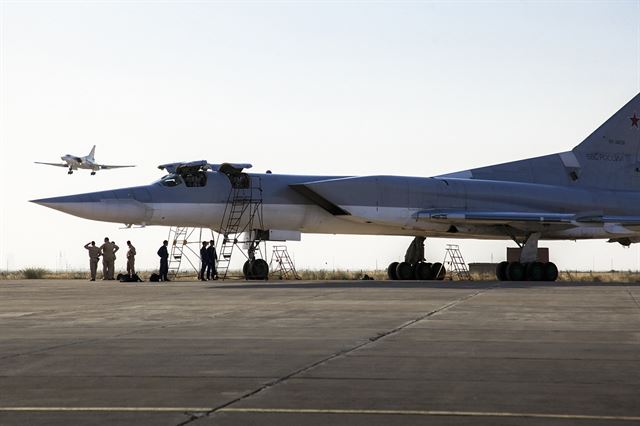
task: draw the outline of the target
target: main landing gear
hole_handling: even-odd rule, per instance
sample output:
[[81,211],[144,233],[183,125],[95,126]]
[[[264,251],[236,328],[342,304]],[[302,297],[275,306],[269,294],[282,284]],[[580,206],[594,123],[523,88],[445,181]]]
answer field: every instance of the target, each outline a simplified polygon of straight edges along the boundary
[[538,261],[522,263],[523,262],[510,262],[504,261],[499,263],[496,269],[496,276],[499,281],[556,281],[558,277],[558,270],[556,265],[552,262],[543,263]]
[[424,237],[415,237],[407,250],[405,257],[405,261],[401,262],[394,262],[390,264],[387,270],[388,276],[390,280],[443,280],[446,274],[446,269],[440,262],[432,263],[424,262]]
[[540,237],[540,233],[533,233],[528,236],[523,243],[516,242],[521,248],[520,257],[520,261],[507,262],[507,261],[500,262],[496,268],[496,276],[499,281],[556,281],[558,277],[558,270],[556,265],[552,262],[543,262],[539,260],[538,253],[538,241]]

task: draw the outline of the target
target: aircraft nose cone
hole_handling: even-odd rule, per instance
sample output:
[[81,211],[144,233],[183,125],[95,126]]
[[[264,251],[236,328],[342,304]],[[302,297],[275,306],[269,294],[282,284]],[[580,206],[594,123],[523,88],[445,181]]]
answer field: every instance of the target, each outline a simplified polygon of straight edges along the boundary
[[75,214],[71,212],[80,204],[84,204],[87,205],[98,200],[91,199],[90,194],[79,194],[77,195],[63,196],[30,200],[30,202],[67,213]]
[[146,205],[134,199],[123,197],[121,191],[105,191],[99,192],[56,197],[31,200],[31,202],[69,214],[87,219],[111,222],[131,224],[139,224],[144,223],[146,219],[150,214]]

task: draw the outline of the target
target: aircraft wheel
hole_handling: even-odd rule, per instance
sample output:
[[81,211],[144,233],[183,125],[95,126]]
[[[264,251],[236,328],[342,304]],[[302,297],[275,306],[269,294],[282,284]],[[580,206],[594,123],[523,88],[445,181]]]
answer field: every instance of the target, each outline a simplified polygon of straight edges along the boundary
[[519,262],[510,262],[506,269],[506,276],[509,281],[523,281],[525,277],[525,269],[523,265]]
[[537,262],[528,263],[525,267],[526,275],[526,279],[529,281],[542,281],[544,278],[544,266],[541,262]]
[[250,260],[246,260],[244,264],[242,269],[244,278],[247,279],[247,280],[252,278],[251,273],[251,264]]
[[496,270],[496,276],[499,281],[507,281],[506,270],[509,262],[503,261],[497,265]]
[[544,264],[544,280],[549,281],[556,281],[558,277],[558,270],[556,265],[552,262],[547,262],[549,263]]
[[432,264],[430,263],[418,262],[420,263],[415,264],[413,269],[414,271],[414,276],[416,280],[432,280]]
[[73,172],[74,171],[70,170],[68,172],[69,175],[73,174]]
[[97,172],[93,171],[92,170],[91,175],[95,175],[96,173]]
[[251,264],[250,268],[252,275],[254,279],[261,279],[265,280],[268,279],[269,268],[267,262],[263,259],[255,259]]
[[398,278],[397,274],[396,273],[396,269],[399,263],[397,262],[392,262],[388,267],[387,271],[388,277],[391,280],[397,280]]
[[431,271],[432,279],[437,280],[442,280],[445,278],[446,274],[446,269],[442,263],[438,262],[434,263],[433,263],[431,267]]
[[405,262],[399,262],[396,268],[396,275],[399,280],[409,280],[413,278],[413,271],[412,267],[409,263]]

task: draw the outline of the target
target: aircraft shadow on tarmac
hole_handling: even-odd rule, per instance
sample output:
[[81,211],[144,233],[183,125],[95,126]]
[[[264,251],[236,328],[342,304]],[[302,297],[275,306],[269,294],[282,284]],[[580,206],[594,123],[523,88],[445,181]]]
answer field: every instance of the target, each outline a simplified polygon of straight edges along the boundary
[[448,289],[452,290],[461,289],[517,288],[534,288],[547,287],[551,288],[574,287],[640,287],[640,283],[614,283],[592,282],[533,282],[459,281],[433,282],[398,281],[334,281],[328,282],[324,281],[302,282],[274,282],[240,281],[233,285],[226,284],[209,287],[213,289],[235,289],[239,290],[250,289],[276,288],[281,289],[336,289],[355,288],[372,289],[379,288],[416,289],[420,288],[431,289]]

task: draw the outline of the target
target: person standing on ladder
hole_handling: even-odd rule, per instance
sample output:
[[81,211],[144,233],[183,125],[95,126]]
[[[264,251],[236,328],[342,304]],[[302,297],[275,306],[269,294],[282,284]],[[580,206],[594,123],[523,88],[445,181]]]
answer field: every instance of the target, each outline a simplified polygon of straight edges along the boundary
[[208,260],[206,272],[206,278],[207,280],[211,279],[216,280],[218,279],[216,265],[217,260],[217,256],[214,239],[209,241],[209,246],[207,249],[207,258]]
[[199,277],[201,281],[206,281],[208,277],[205,277],[205,272],[209,267],[209,256],[207,248],[208,242],[203,240],[202,245],[202,246],[200,250],[200,254],[201,266]]

